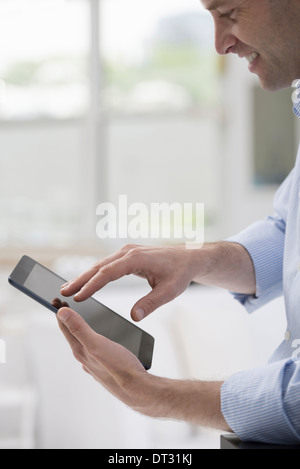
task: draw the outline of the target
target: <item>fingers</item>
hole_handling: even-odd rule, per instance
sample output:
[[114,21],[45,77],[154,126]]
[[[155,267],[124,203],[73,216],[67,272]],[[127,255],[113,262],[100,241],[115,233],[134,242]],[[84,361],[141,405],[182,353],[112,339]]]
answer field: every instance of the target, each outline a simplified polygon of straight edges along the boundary
[[57,314],[59,324],[62,331],[70,345],[76,359],[82,364],[83,370],[88,373],[111,393],[127,405],[140,411],[148,400],[148,391],[145,398],[141,390],[148,389],[148,374],[141,363],[135,355],[123,346],[106,338],[101,335],[95,333],[81,317],[75,312],[68,308],[61,308]]
[[67,302],[63,301],[59,298],[54,298],[51,303],[52,305],[53,306],[58,310],[63,307],[69,307],[69,304]]
[[[68,297],[80,292],[80,293],[73,298],[77,301],[82,301],[93,295],[98,290],[102,288],[111,281],[119,278],[123,275],[121,270],[119,275],[117,269],[114,276],[110,276],[111,268],[108,267],[110,264],[126,255],[132,247],[131,245],[125,246],[115,253],[105,258],[93,266],[88,270],[79,276],[63,285],[61,289],[61,294]],[[107,271],[103,270],[107,265]],[[85,288],[88,283],[89,285]]]
[[87,299],[110,282],[118,279],[126,275],[133,274],[141,276],[147,279],[152,291],[136,303],[131,311],[132,320],[140,321],[162,305],[172,300],[186,289],[190,282],[192,277],[189,268],[190,256],[187,256],[185,251],[172,249],[161,250],[156,248],[127,245],[116,253],[108,257],[74,280],[66,285],[62,287],[61,293],[66,297],[75,293],[74,300],[79,301],[83,301]]
[[73,298],[77,301],[83,301],[91,296],[110,282],[117,280],[124,276],[133,273],[135,269],[131,260],[124,257],[117,260],[104,267],[89,280]]
[[69,308],[63,308],[58,311],[57,317],[59,326],[62,332],[70,346],[74,356],[82,365],[83,370],[90,374],[97,379],[97,378],[91,370],[96,369],[99,375],[103,367],[100,361],[95,358],[97,354],[97,350],[101,347],[101,343],[105,338],[95,333],[79,315]]
[[89,270],[70,282],[62,286],[61,293],[65,296],[72,296],[75,292],[74,301],[83,301],[92,296],[96,292],[112,281],[117,280],[126,275],[133,274],[138,270],[136,266],[136,256],[130,255],[131,245],[124,247],[116,253],[106,258],[102,261],[94,266]]
[[129,368],[140,371],[145,371],[143,366],[134,354],[118,343],[114,342],[103,336],[98,334],[86,323],[82,317],[70,308],[61,308],[57,314],[60,327],[71,348],[76,359],[82,363],[87,368],[99,379],[103,380],[103,370],[110,374],[118,376],[119,382],[123,375]]
[[98,263],[85,272],[78,277],[68,282],[61,287],[61,293],[65,296],[71,296],[73,295],[80,290],[82,286],[92,278],[99,270],[99,263]]

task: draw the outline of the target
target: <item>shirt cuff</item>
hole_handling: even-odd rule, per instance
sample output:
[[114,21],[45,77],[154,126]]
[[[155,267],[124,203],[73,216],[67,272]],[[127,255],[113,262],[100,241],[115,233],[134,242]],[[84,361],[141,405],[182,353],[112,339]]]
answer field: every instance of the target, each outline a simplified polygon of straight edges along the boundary
[[255,223],[237,235],[227,239],[227,241],[241,244],[248,252],[252,260],[255,272],[256,282],[256,295],[245,295],[232,292],[235,298],[243,304],[249,313],[254,311],[283,293],[282,286],[283,255],[284,247],[284,229],[281,230],[280,221],[270,217],[266,219]]
[[294,364],[292,360],[284,360],[251,370],[236,373],[224,382],[221,389],[221,409],[226,422],[242,441],[253,441],[274,444],[299,444],[300,438],[285,411],[284,396]]

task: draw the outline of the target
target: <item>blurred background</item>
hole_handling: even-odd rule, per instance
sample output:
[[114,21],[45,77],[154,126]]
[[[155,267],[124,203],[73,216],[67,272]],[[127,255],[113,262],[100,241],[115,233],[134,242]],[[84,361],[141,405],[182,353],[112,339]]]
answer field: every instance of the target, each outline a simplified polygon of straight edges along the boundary
[[[108,201],[118,206],[119,195],[127,194],[129,204],[139,202],[149,205],[153,202],[205,203],[205,242],[223,239],[271,213],[274,192],[294,165],[300,126],[291,111],[291,89],[274,94],[261,91],[256,78],[249,74],[246,61],[233,57],[219,58],[215,52],[213,22],[198,0],[0,0],[0,338],[5,344],[5,364],[0,362],[0,448],[219,448],[219,433],[184,423],[150,419],[135,413],[117,401],[81,370],[60,333],[54,316],[8,285],[7,277],[21,256],[27,254],[69,279],[131,239],[100,240],[96,235],[97,205]],[[152,374],[177,378],[222,379],[234,372],[264,363],[283,336],[285,327],[283,299],[278,299],[250,316],[224,291],[193,284],[183,295],[145,320],[141,326],[156,337]],[[141,279],[128,277],[105,287],[96,297],[128,319],[131,306],[149,289]],[[151,243],[151,239],[140,239],[133,242]]]

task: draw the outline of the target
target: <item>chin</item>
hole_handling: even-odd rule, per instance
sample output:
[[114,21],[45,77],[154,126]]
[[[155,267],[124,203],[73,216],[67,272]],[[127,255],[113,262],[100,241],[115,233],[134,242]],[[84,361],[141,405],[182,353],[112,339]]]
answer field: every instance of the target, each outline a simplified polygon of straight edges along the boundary
[[278,91],[286,88],[290,88],[294,80],[293,73],[282,74],[281,72],[278,72],[278,68],[267,71],[265,69],[265,73],[258,74],[259,81],[262,88],[269,91]]
[[259,78],[260,84],[263,89],[269,91],[278,91],[287,88],[291,87],[292,81],[286,79],[284,80],[264,79],[260,77]]

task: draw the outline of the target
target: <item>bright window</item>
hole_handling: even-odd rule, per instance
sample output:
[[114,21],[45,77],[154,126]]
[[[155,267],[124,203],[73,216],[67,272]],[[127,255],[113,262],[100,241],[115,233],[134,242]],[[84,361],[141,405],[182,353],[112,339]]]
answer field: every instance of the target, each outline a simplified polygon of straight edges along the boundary
[[0,157],[0,246],[63,246],[96,241],[96,206],[105,200],[117,203],[120,194],[127,194],[129,202],[200,202],[206,204],[207,225],[215,226],[219,202],[218,185],[215,169],[218,155],[218,65],[213,46],[213,27],[210,17],[195,0],[151,0],[20,0],[0,0],[0,126],[2,147]]
[[0,156],[0,211],[1,215],[0,242],[3,246],[27,245],[31,246],[60,245],[85,236],[82,228],[85,219],[84,202],[80,185],[87,186],[83,158],[86,139],[83,125],[73,118],[86,114],[88,105],[88,75],[87,58],[89,50],[89,3],[83,0],[0,0],[0,41],[2,45],[0,57],[0,76],[2,87],[0,109],[2,150]]
[[110,110],[128,113],[171,112],[180,112],[197,107],[211,106],[216,100],[216,55],[213,49],[213,25],[209,14],[195,0],[163,1],[155,0],[148,2],[137,0],[102,0],[102,48],[105,65],[105,102]]
[[108,197],[118,207],[119,194],[126,194],[129,203],[142,202],[149,207],[151,203],[205,203],[206,239],[214,234],[218,221],[220,202],[220,188],[218,167],[219,155],[219,88],[218,57],[214,50],[213,23],[210,14],[202,8],[200,3],[193,0],[153,0],[149,2],[138,0],[102,0],[102,45],[104,77],[103,102],[107,113],[106,124],[108,183]]
[[86,60],[89,46],[88,25],[88,1],[82,0],[0,0],[0,37],[1,45],[0,72],[2,87],[5,87],[5,93],[2,92],[2,101],[0,111],[0,118],[8,120],[24,119],[45,117],[62,118],[73,117],[87,110],[87,67]]

